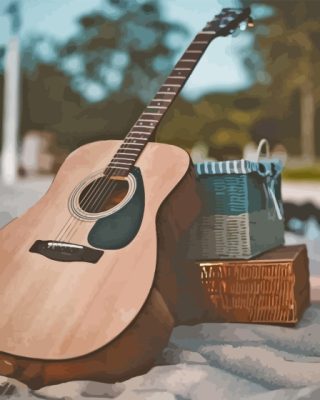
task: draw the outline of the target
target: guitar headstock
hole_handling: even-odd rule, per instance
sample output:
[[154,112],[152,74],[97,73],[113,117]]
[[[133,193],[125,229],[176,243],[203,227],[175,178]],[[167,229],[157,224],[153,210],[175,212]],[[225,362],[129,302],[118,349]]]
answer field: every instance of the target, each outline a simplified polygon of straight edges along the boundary
[[251,11],[249,7],[247,8],[223,8],[221,12],[215,16],[213,20],[208,22],[206,26],[203,30],[203,32],[215,32],[215,37],[222,36],[227,36],[230,34],[234,33],[235,30],[239,29],[244,30],[248,27],[253,27],[253,22],[250,13]]

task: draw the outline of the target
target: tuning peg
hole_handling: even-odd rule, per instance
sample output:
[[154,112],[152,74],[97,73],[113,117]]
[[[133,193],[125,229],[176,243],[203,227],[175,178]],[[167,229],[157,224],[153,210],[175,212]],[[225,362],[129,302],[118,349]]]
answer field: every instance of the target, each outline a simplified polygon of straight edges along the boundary
[[248,29],[249,28],[253,28],[255,26],[254,23],[254,22],[251,16],[249,16],[247,22]]

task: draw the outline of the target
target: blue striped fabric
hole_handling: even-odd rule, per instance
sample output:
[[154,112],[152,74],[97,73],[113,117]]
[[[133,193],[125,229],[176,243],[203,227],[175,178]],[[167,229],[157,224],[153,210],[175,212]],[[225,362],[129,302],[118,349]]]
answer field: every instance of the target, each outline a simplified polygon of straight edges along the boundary
[[214,162],[212,161],[207,161],[195,164],[198,176],[203,175],[231,174],[244,174],[257,173],[262,176],[275,176],[281,173],[283,166],[281,160],[263,161],[255,162],[242,159],[243,160],[219,161]]

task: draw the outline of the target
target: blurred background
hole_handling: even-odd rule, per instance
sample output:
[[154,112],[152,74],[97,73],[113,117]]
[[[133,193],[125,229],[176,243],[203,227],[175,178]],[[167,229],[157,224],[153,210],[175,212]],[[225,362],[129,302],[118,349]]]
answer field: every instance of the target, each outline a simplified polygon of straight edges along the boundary
[[85,0],[0,0],[0,108],[1,136],[0,224],[4,224],[30,206],[47,188],[62,162],[71,151],[83,144],[102,139],[123,139],[147,103],[154,95],[196,33],[224,7],[251,7],[256,27],[235,37],[218,38],[211,45],[177,100],[165,117],[158,130],[157,141],[179,145],[188,150],[196,162],[201,158],[221,160],[252,157],[260,138],[268,138],[272,154],[285,162],[283,189],[286,215],[287,243],[307,241],[313,262],[320,261],[318,250],[320,213],[320,136],[316,134],[320,128],[320,10],[319,1],[271,0],[252,1],[202,0]]

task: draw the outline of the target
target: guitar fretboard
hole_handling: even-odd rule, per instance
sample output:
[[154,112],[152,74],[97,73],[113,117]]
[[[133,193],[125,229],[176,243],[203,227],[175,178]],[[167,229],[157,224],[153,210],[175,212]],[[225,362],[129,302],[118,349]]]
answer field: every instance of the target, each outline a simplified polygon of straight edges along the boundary
[[215,36],[216,32],[203,29],[194,39],[177,63],[169,76],[159,89],[157,93],[132,127],[118,150],[104,172],[113,175],[127,176],[131,168],[135,163],[148,142],[153,136],[158,125],[172,103],[181,90],[197,64],[206,49]]

